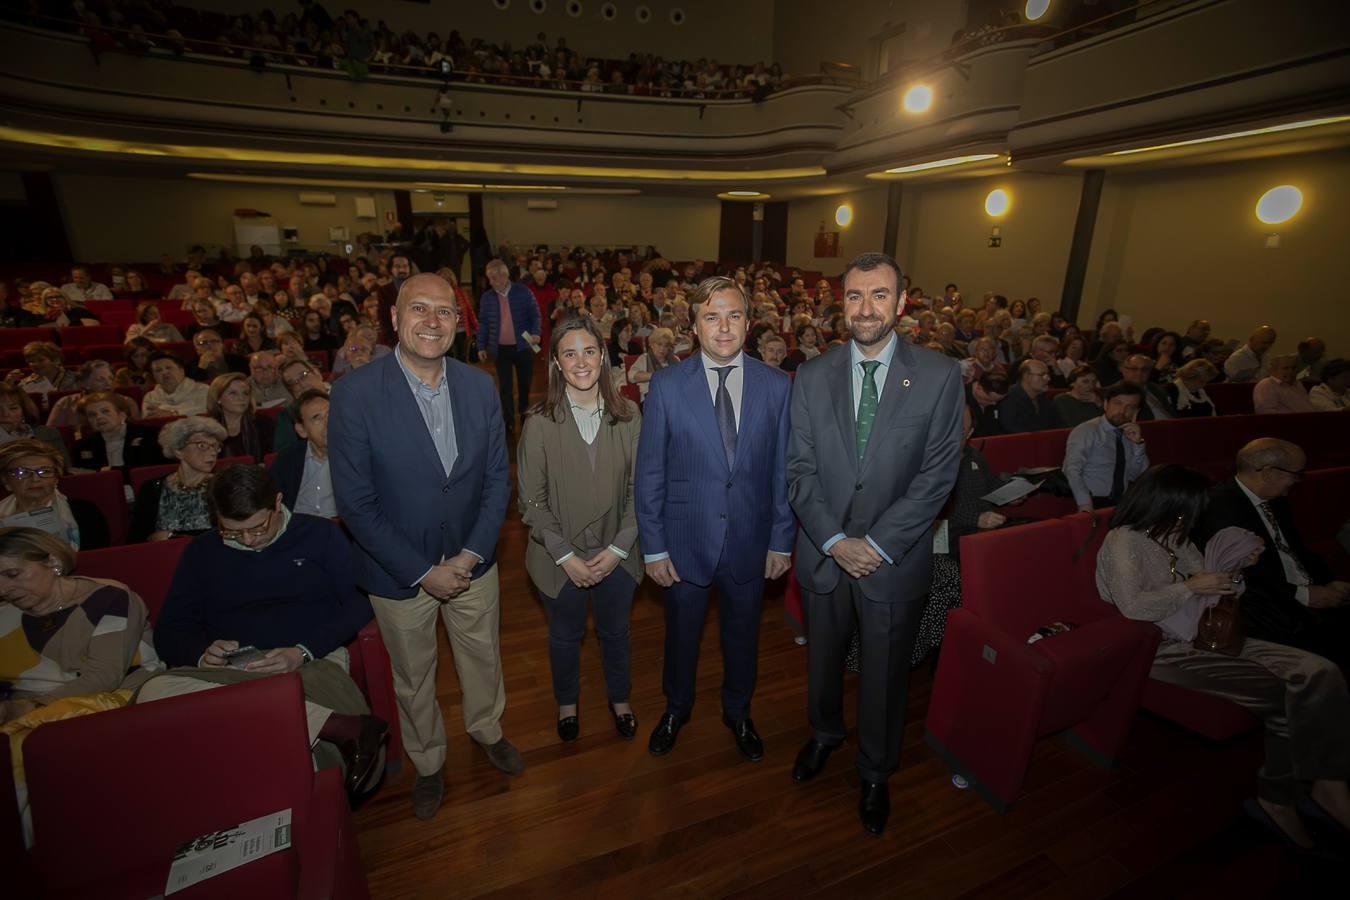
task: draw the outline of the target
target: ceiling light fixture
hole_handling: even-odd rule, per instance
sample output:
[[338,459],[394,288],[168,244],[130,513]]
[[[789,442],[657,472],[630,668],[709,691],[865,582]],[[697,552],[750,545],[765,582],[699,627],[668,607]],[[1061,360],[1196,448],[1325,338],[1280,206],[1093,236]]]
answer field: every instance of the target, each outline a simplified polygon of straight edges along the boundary
[[1029,22],[1036,21],[1043,17],[1046,13],[1050,5],[1050,0],[1028,0],[1024,7],[1025,11],[1025,17]]
[[1105,155],[1112,156],[1124,156],[1249,137],[1276,133],[1350,121],[1350,116],[1337,116],[1302,121],[1205,137],[1166,143],[1152,146],[1113,151]]
[[909,113],[919,113],[927,111],[931,107],[933,99],[933,91],[929,86],[920,84],[910,87],[903,97],[903,108]]
[[718,199],[737,201],[754,200],[762,200],[767,199],[771,196],[765,192],[739,190],[718,193]]
[[999,158],[999,154],[989,154],[976,154],[960,156],[886,169],[883,174],[905,174],[962,165],[969,163]]

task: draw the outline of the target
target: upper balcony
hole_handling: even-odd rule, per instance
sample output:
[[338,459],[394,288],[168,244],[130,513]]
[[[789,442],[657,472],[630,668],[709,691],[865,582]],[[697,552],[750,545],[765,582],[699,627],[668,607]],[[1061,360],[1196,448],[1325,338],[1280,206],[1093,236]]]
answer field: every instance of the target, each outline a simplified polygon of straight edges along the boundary
[[[1112,157],[1123,149],[1350,113],[1350,23],[1341,0],[1273,4],[1265,0],[1143,0],[1131,7],[1070,29],[1022,25],[999,30],[888,75],[884,82],[860,86],[824,76],[788,84],[766,96],[665,97],[550,90],[524,84],[488,84],[377,72],[357,81],[344,72],[192,52],[106,50],[74,33],[1,22],[0,138],[19,162],[70,156],[214,170],[345,173],[509,182],[582,184],[706,191],[709,185],[770,191],[777,198],[847,189],[873,178],[938,177],[987,171],[992,165],[1065,172],[1065,166],[1140,162],[1141,156]],[[903,99],[916,84],[930,89],[931,106],[909,111]],[[923,168],[922,164],[966,155],[984,160],[962,166]],[[1345,121],[1329,124],[1334,141],[1345,142]]]

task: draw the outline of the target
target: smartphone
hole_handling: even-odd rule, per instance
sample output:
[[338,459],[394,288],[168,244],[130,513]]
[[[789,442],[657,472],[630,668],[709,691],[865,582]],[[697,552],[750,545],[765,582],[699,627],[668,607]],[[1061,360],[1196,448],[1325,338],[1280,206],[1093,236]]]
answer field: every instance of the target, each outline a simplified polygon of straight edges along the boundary
[[250,662],[264,658],[263,652],[254,646],[249,645],[225,653],[224,658],[228,666],[237,669],[243,669]]

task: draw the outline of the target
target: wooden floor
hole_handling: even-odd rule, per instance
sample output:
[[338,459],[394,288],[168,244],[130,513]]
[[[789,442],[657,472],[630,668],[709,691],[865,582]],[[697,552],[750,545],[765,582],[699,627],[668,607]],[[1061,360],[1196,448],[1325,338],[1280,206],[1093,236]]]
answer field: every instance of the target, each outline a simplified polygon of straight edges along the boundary
[[[806,648],[795,645],[778,601],[767,601],[761,625],[759,680],[751,712],[767,748],[758,764],[739,757],[720,719],[718,689],[722,675],[714,610],[705,629],[696,707],[672,754],[659,760],[646,753],[646,738],[665,705],[660,690],[663,622],[659,593],[649,582],[636,598],[632,617],[633,703],[641,727],[636,741],[619,740],[608,715],[594,635],[583,646],[580,740],[563,746],[555,735],[545,615],[523,571],[525,531],[513,506],[500,541],[501,637],[507,692],[504,732],[523,752],[527,771],[513,778],[496,771],[463,731],[457,682],[443,633],[437,686],[450,735],[445,803],[432,822],[420,822],[410,815],[411,766],[407,765],[355,814],[373,898],[767,897],[1214,898],[1346,896],[1327,887],[1326,873],[1305,871],[1240,816],[1240,801],[1251,794],[1261,754],[1259,734],[1217,746],[1141,714],[1119,769],[1100,771],[1063,743],[1044,741],[1035,752],[1024,795],[1009,815],[998,816],[972,791],[960,791],[921,738],[931,678],[926,664],[913,673],[901,769],[891,781],[892,818],[884,837],[871,838],[859,827],[851,744],[810,785],[796,786],[788,776],[795,754],[806,738]],[[848,711],[856,697],[850,676]]]

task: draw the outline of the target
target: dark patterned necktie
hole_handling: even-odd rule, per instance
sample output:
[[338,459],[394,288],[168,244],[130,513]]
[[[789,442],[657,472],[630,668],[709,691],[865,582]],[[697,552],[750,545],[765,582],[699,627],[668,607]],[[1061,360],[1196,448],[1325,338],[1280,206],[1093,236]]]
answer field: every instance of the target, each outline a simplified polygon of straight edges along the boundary
[[737,442],[737,432],[735,410],[726,384],[729,374],[734,370],[735,366],[714,367],[719,379],[715,403],[715,413],[729,469],[733,467]]
[[1296,553],[1291,548],[1284,536],[1273,509],[1269,502],[1261,502],[1260,508],[1269,526],[1277,551],[1289,557],[1294,563],[1298,571],[1308,584],[1312,582],[1306,569]]
[[863,460],[867,444],[877,411],[879,397],[874,373],[881,363],[874,360],[862,361],[863,374],[862,385],[855,426],[855,431],[858,459]]
[[1118,429],[1115,432],[1115,457],[1111,490],[1109,497],[1110,501],[1118,501],[1125,491],[1125,482],[1126,462],[1124,441],[1122,431]]

